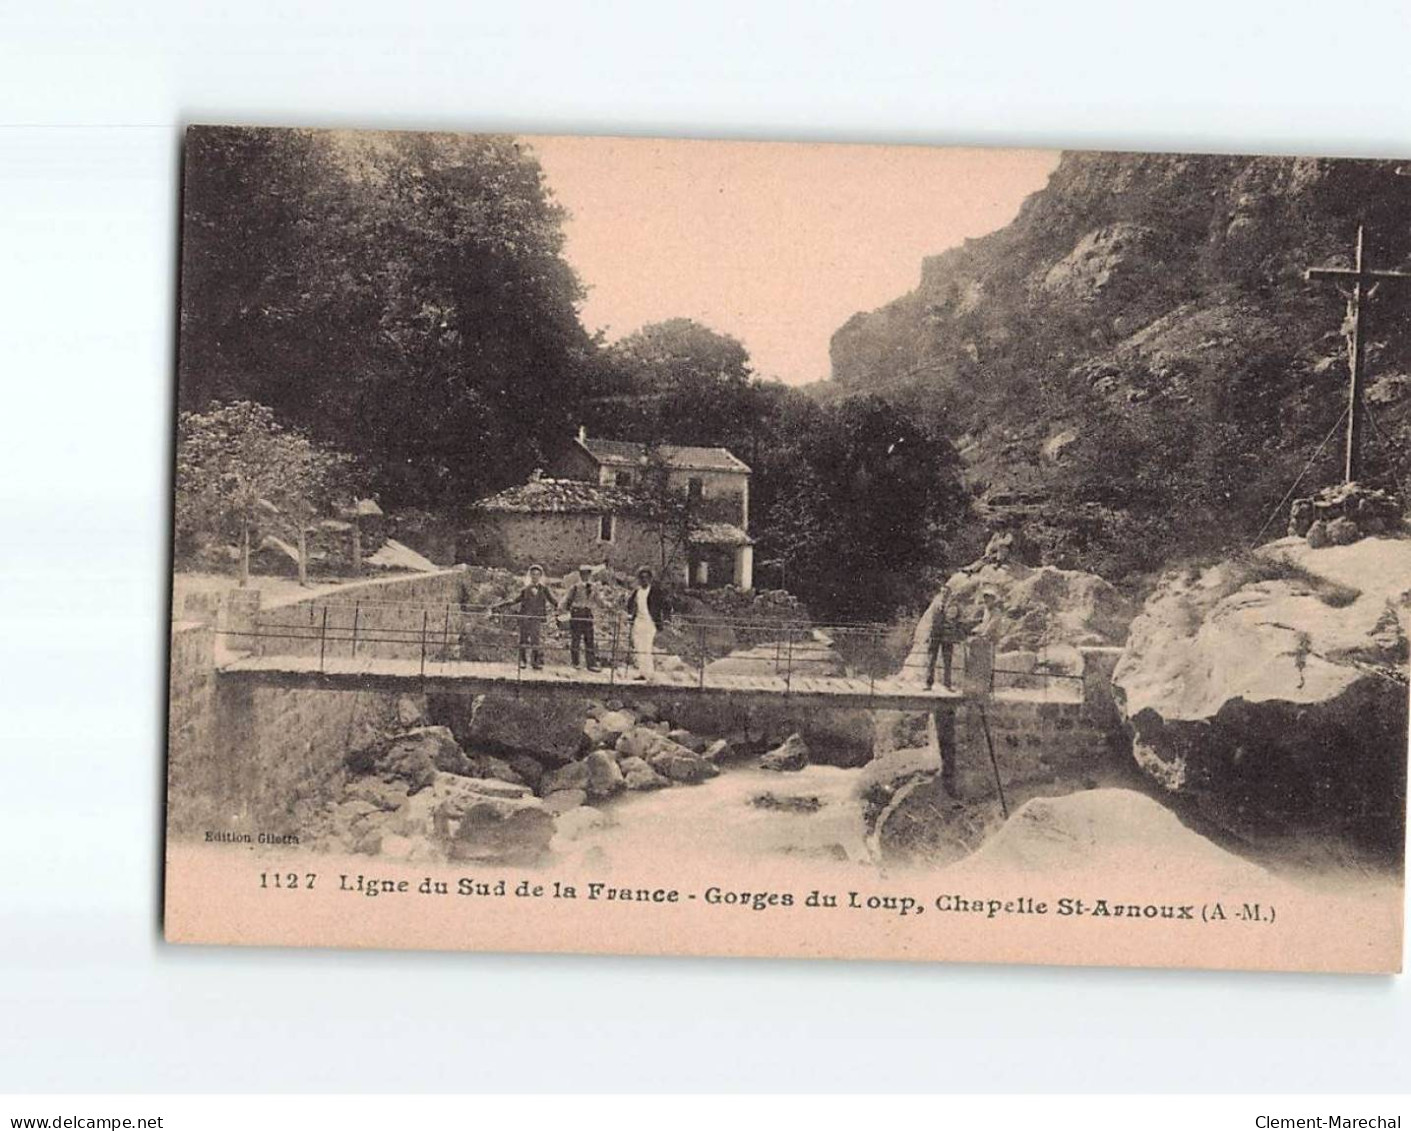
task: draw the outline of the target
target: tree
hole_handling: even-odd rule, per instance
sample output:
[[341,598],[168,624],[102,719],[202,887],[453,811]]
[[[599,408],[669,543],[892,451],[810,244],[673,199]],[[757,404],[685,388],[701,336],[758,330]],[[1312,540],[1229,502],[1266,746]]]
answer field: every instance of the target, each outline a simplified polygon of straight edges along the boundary
[[639,483],[632,489],[628,513],[657,538],[661,576],[666,577],[670,566],[689,546],[692,534],[701,527],[703,519],[688,490],[670,485],[670,466],[659,445],[644,445],[646,461]]
[[524,479],[577,424],[579,392],[595,348],[576,315],[583,288],[563,256],[563,211],[552,199],[530,147],[499,135],[351,134],[330,131],[203,128],[188,133],[184,194],[182,323],[179,406],[202,412],[210,401],[256,400],[324,444],[354,452],[388,504],[451,510],[484,493]]
[[588,425],[595,430],[614,429],[614,435],[637,440],[720,445],[746,434],[761,410],[760,383],[754,379],[747,350],[738,340],[684,317],[647,325],[605,349],[594,398],[588,403]]
[[762,556],[782,562],[792,590],[818,615],[851,619],[882,619],[925,596],[930,574],[942,563],[946,542],[971,516],[969,496],[961,481],[959,457],[948,439],[875,397],[855,397],[829,406],[794,403],[779,422],[768,460],[758,470],[765,520],[759,533]]
[[268,407],[244,400],[224,405],[215,405],[206,413],[181,412],[177,430],[175,523],[179,547],[205,535],[237,541],[239,548],[239,585],[248,584],[251,530],[260,519],[292,530],[299,542],[301,583],[306,580],[307,559],[304,534],[311,517],[349,489],[349,456],[317,446],[299,431],[283,428]]

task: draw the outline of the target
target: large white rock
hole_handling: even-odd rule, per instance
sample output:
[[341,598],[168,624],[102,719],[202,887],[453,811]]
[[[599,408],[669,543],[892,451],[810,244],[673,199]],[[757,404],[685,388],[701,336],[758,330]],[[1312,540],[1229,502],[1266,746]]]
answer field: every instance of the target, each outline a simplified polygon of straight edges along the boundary
[[[997,653],[1016,655],[1029,653],[1040,667],[1071,671],[1077,647],[1122,644],[1135,611],[1130,601],[1108,582],[1095,574],[1046,566],[1032,568],[1014,560],[1001,563],[984,561],[954,574],[946,584],[950,592],[951,614],[965,624],[977,625],[985,613],[981,595],[987,588],[998,594],[991,631]],[[941,598],[938,593],[917,623],[904,670],[915,683],[924,679],[929,637]]]
[[1349,545],[1313,549],[1303,539],[1289,538],[1264,546],[1246,558],[1165,576],[1135,622],[1113,677],[1118,703],[1135,732],[1134,753],[1139,765],[1165,788],[1196,800],[1210,818],[1240,834],[1315,830],[1349,835],[1356,841],[1392,847],[1399,842],[1405,800],[1407,615],[1411,605],[1411,540],[1371,538]]
[[1110,876],[1136,876],[1146,879],[1158,876],[1185,877],[1196,874],[1267,885],[1270,876],[1263,869],[1232,854],[1183,825],[1174,813],[1137,791],[1121,789],[1098,789],[1052,798],[1036,798],[1019,807],[958,869],[980,875],[998,872],[1049,875],[1094,872]]

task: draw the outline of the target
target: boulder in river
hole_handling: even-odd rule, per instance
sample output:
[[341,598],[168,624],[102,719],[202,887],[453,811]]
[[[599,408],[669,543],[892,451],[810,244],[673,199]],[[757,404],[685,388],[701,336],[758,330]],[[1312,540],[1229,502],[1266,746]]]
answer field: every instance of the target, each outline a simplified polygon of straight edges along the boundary
[[583,726],[587,711],[587,701],[553,696],[493,694],[475,697],[473,710],[464,737],[468,747],[493,750],[503,754],[526,753],[547,765],[569,761],[579,753],[583,739]]
[[778,747],[764,754],[760,759],[759,765],[761,769],[776,771],[800,771],[809,764],[810,753],[808,745],[800,734],[794,732]]
[[527,804],[537,805],[538,801],[528,794],[527,787],[517,786],[491,779],[475,779],[446,774],[437,775],[431,794],[433,799],[432,826],[437,835],[444,837],[453,835],[456,823],[471,808],[484,802],[502,803],[511,807]]
[[343,798],[347,801],[363,801],[373,805],[380,810],[390,812],[401,808],[408,800],[406,785],[396,781],[388,782],[374,776],[353,778],[343,790]]
[[633,791],[646,791],[665,788],[671,784],[669,780],[651,767],[645,760],[635,757],[625,757],[618,764],[623,774],[626,788]]
[[1208,884],[1254,885],[1254,891],[1267,886],[1271,878],[1262,868],[1229,852],[1184,825],[1176,815],[1155,800],[1135,790],[1103,788],[1051,798],[1035,798],[1020,806],[973,854],[957,866],[957,874],[1093,875],[1139,877],[1165,885],[1199,876]]
[[700,737],[688,730],[680,728],[668,730],[666,737],[677,744],[687,748],[698,754],[703,754],[710,743],[708,739]]
[[636,715],[626,709],[605,712],[597,720],[601,728],[603,745],[612,745],[625,732],[633,727],[638,721]]
[[1214,824],[1244,837],[1327,834],[1385,853],[1399,854],[1404,825],[1407,738],[1406,618],[1411,607],[1411,539],[1367,538],[1349,545],[1318,547],[1303,538],[1285,538],[1240,559],[1170,574],[1163,578],[1136,621],[1113,678],[1118,701],[1133,731],[1135,760],[1158,784],[1194,805]]
[[714,764],[718,764],[729,761],[735,757],[734,749],[726,739],[718,739],[705,746],[701,753],[702,757]]
[[403,781],[409,792],[413,793],[431,784],[437,772],[468,773],[470,768],[465,755],[446,727],[434,726],[418,728],[402,733],[379,745],[351,753],[344,759],[348,769],[355,774],[375,775],[385,781]]
[[613,753],[605,750],[594,750],[587,755],[584,763],[587,771],[586,792],[591,799],[600,800],[612,796],[625,788],[624,776]]
[[589,774],[588,765],[582,761],[569,763],[557,769],[544,774],[540,783],[539,792],[545,796],[557,791],[569,789],[587,789]]
[[717,776],[720,772],[717,767],[683,747],[668,742],[647,760],[653,770],[672,781],[687,783],[695,783]]
[[528,865],[540,862],[547,854],[556,828],[554,816],[536,802],[509,802],[486,799],[467,808],[458,821],[446,855],[453,861],[490,863],[504,865]]
[[557,815],[568,812],[586,803],[588,795],[585,789],[577,788],[556,790],[544,796],[543,801],[544,807],[549,811]]
[[629,757],[648,758],[667,742],[666,736],[650,726],[636,725],[625,732],[616,740],[615,748],[620,757]]

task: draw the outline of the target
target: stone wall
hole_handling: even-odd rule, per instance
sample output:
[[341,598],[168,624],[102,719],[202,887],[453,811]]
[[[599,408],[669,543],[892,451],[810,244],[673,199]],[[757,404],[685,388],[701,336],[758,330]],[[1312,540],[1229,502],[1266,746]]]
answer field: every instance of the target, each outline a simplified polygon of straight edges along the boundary
[[[1110,678],[1120,648],[1095,647],[1082,649],[1084,673],[1081,694],[1074,694],[1069,681],[1057,681],[1047,701],[1024,691],[1002,691],[989,697],[965,699],[954,712],[951,736],[938,733],[947,725],[944,716],[905,712],[876,712],[878,755],[927,746],[940,765],[942,749],[953,746],[956,758],[947,773],[962,800],[997,798],[996,771],[1012,807],[1015,797],[1050,795],[1136,777],[1131,767],[1131,736],[1116,710]],[[990,743],[994,750],[994,765],[990,759]]]
[[309,816],[328,798],[346,752],[371,744],[395,727],[397,697],[382,693],[277,689],[220,680],[215,673],[215,630],[199,622],[177,622],[172,629],[168,762],[168,811],[170,832],[179,837],[201,839],[207,831],[281,835],[307,829]]
[[[173,835],[200,839],[208,831],[280,835],[308,827],[309,819],[330,796],[344,756],[395,730],[397,696],[376,692],[323,691],[258,687],[217,678],[217,644],[249,649],[253,638],[219,634],[217,628],[308,622],[312,611],[321,620],[322,606],[350,617],[354,608],[371,609],[370,624],[387,627],[399,616],[415,620],[418,652],[422,613],[398,608],[398,602],[444,603],[461,601],[466,575],[463,570],[376,580],[341,587],[336,591],[260,608],[258,589],[230,590],[220,601],[205,593],[192,595],[184,619],[172,624],[168,748],[168,814]],[[318,639],[276,642],[284,649],[317,652]]]
[[427,574],[374,580],[340,587],[336,590],[254,611],[252,620],[258,635],[243,642],[238,636],[228,637],[227,645],[236,650],[251,648],[259,655],[319,655],[321,648],[327,656],[373,655],[393,659],[419,659],[425,638],[427,659],[436,660],[453,655],[466,615],[461,607],[469,603],[469,583],[465,570],[449,570]]
[[[1018,796],[1048,796],[1101,784],[1117,769],[1127,776],[1127,759],[1122,754],[1124,735],[1094,718],[1081,704],[1057,702],[1018,702],[994,699],[985,704],[983,718],[978,704],[963,706],[956,717],[956,783],[963,798],[994,796],[996,766],[1012,809]],[[994,748],[995,765],[991,765],[985,730],[986,721]]]
[[[600,539],[600,516],[593,514],[486,514],[476,519],[476,538],[479,554],[475,564],[521,569],[538,562],[551,575],[565,574],[583,563],[604,564],[626,573],[645,565],[659,572],[661,553],[658,535],[625,516],[615,516],[612,542]],[[672,580],[684,582],[684,555],[672,570]]]
[[[1101,649],[1086,662],[1084,695],[1046,701],[1011,691],[962,703],[953,715],[892,714],[879,720],[878,758],[868,770],[876,784],[868,797],[873,807],[870,837],[874,850],[884,859],[943,866],[972,852],[1012,814],[1027,801],[1109,787],[1144,788],[1131,758],[1131,738],[1117,714],[1112,699],[1110,677],[1114,649]],[[942,751],[951,751],[950,766],[944,765]]]

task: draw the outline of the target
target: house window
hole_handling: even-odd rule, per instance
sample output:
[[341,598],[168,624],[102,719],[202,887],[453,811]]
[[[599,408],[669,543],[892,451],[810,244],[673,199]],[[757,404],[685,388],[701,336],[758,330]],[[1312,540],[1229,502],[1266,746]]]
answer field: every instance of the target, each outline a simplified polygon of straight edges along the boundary
[[703,481],[699,478],[691,478],[688,482],[688,498],[692,501],[697,501],[701,499],[703,495]]
[[632,475],[630,471],[617,471],[615,478],[616,485],[620,487],[629,487],[632,483]]
[[610,514],[605,514],[600,517],[600,522],[599,541],[608,543],[612,542],[614,538],[614,516]]

